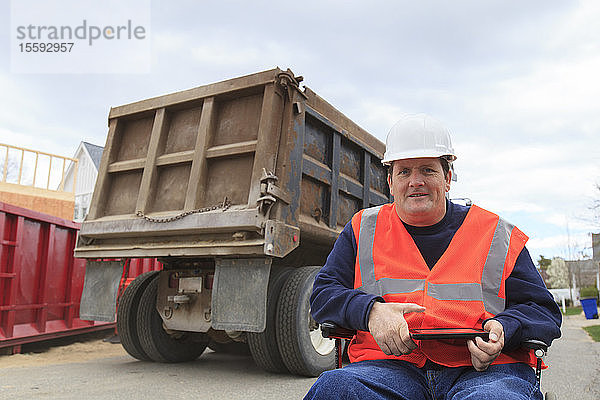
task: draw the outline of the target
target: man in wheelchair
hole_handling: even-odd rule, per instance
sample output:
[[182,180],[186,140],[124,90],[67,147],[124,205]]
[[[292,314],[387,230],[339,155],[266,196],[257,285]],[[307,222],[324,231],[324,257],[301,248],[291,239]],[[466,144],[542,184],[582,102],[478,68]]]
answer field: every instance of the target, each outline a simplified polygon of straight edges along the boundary
[[[542,398],[533,368],[537,360],[532,351],[521,347],[527,339],[536,339],[548,344],[560,336],[561,314],[535,267],[525,245],[528,236],[495,214],[474,205],[464,206],[453,203],[446,198],[452,178],[452,162],[456,159],[448,130],[433,118],[420,114],[405,117],[392,127],[387,137],[383,163],[389,166],[387,180],[395,202],[359,211],[344,228],[325,264],[315,279],[311,303],[312,315],[317,322],[328,322],[357,331],[348,346],[349,366],[323,373],[307,394],[307,399],[519,399]],[[444,328],[484,329],[487,337],[460,338],[452,335],[430,340],[423,336],[413,340],[409,329],[424,329],[423,335]]]

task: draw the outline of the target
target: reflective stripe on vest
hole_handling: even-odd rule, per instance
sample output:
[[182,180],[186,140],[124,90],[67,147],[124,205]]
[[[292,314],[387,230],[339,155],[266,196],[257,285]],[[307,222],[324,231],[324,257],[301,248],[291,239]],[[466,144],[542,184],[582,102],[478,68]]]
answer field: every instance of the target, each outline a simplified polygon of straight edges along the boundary
[[[495,315],[505,310],[505,299],[498,296],[502,282],[505,261],[508,253],[510,238],[514,225],[508,223],[500,218],[494,232],[493,237],[483,270],[481,283],[434,284],[430,282],[427,286],[427,295],[439,300],[447,300],[482,301],[486,311]],[[383,278],[376,281],[373,254],[374,237],[377,218],[381,206],[363,210],[359,232],[358,255],[362,286],[357,289],[367,293],[382,296],[389,294],[411,293],[425,288],[425,280],[419,279],[401,279]]]

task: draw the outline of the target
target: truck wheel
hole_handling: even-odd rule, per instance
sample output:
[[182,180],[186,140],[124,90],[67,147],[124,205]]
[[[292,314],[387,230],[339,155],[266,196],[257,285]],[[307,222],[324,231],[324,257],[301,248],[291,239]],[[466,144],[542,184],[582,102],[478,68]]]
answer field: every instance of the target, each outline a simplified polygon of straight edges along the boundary
[[277,323],[277,338],[279,349],[285,364],[290,372],[300,375],[314,377],[325,371],[335,367],[335,341],[322,337],[319,325],[315,322],[310,314],[309,300],[312,290],[314,278],[320,267],[302,267],[294,271],[289,277],[284,285],[278,302]]
[[156,308],[156,303],[159,279],[154,279],[149,284],[141,296],[138,317],[137,326],[141,347],[151,360],[159,362],[182,362],[191,361],[197,358],[206,348],[209,340],[206,334],[186,332],[179,332],[167,333],[163,327],[163,322]]
[[276,325],[277,305],[279,296],[282,288],[293,269],[288,267],[272,271],[269,281],[267,296],[267,313],[265,330],[260,333],[247,333],[247,339],[251,354],[257,366],[268,372],[279,373],[287,373],[288,370],[281,356],[278,346],[276,337],[277,333]]
[[151,280],[155,278],[158,271],[150,271],[140,275],[134,279],[124,291],[119,302],[117,312],[117,331],[122,345],[129,355],[139,360],[146,361],[151,360],[141,347],[137,329],[137,318],[140,301],[141,296]]

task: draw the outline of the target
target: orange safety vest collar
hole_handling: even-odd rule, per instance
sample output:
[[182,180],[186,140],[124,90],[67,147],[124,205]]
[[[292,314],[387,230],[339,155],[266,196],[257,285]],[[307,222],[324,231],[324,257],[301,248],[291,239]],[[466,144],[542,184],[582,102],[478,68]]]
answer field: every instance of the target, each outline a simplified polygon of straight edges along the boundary
[[[400,220],[393,203],[362,210],[353,217],[352,224],[357,244],[354,287],[364,292],[383,297],[386,302],[415,303],[426,307],[425,313],[408,313],[405,317],[410,328],[480,328],[483,321],[505,310],[505,280],[511,273],[515,263],[528,238],[517,228],[490,212],[476,206],[471,207],[461,227],[457,230],[448,247],[430,271],[412,238]],[[443,340],[417,341],[418,348],[410,354],[397,357],[383,353],[369,332],[358,331],[349,346],[348,352],[351,362],[375,359],[399,359],[411,362],[421,367],[427,359],[442,365],[454,367],[471,365],[471,357],[465,341]],[[535,357],[532,352],[520,350],[510,353],[502,353],[493,364],[523,362],[535,366]]]

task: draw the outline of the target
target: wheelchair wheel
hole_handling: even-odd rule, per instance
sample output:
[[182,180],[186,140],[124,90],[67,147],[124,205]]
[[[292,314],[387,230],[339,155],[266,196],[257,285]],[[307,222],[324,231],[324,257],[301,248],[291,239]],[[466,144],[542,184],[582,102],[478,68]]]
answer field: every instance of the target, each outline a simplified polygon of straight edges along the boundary
[[279,298],[277,310],[277,341],[282,358],[289,371],[295,374],[312,377],[316,377],[322,372],[335,368],[335,341],[322,338],[319,325],[315,322],[310,314],[309,298],[312,292],[313,280],[320,267],[301,267],[292,272],[284,285]]

